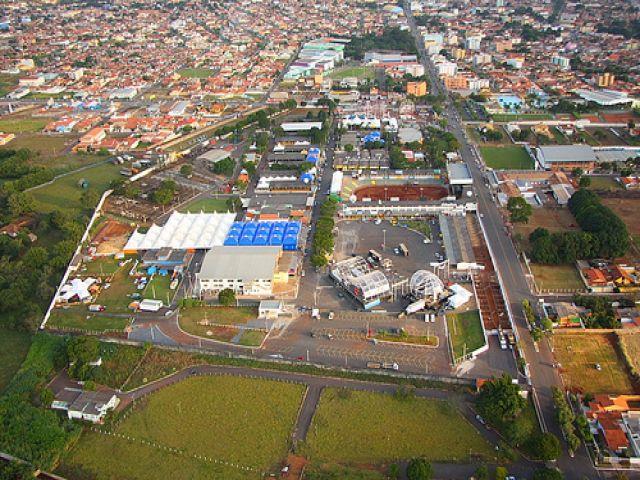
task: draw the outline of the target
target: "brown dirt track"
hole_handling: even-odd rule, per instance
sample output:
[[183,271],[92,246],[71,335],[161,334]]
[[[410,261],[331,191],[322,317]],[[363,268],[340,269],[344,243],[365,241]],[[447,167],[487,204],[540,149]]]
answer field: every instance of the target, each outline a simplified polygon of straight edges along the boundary
[[448,195],[447,189],[443,186],[435,185],[377,185],[373,186],[367,186],[356,189],[354,193],[359,201],[365,198],[369,198],[373,201],[382,200],[388,200],[393,197],[397,197],[401,200],[406,201],[431,200],[438,200]]

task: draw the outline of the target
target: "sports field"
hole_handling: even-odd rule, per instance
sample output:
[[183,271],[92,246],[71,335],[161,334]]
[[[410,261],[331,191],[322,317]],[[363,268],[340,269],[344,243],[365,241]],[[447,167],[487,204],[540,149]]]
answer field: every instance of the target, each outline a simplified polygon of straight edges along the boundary
[[76,212],[84,208],[90,208],[79,201],[84,190],[79,186],[79,182],[84,179],[90,183],[88,188],[96,191],[101,195],[107,188],[112,180],[121,178],[120,171],[120,166],[109,163],[102,163],[77,172],[55,179],[51,184],[46,184],[30,191],[36,202],[39,211],[44,212],[49,212],[56,209]]
[[335,80],[341,80],[345,78],[355,77],[361,79],[373,79],[375,76],[375,69],[371,67],[365,66],[346,66],[338,68],[331,72],[328,76]]
[[187,212],[196,213],[202,212],[207,213],[229,212],[229,208],[226,202],[226,198],[199,198],[179,208],[179,211],[185,213]]
[[[569,388],[591,393],[609,393],[614,394],[633,393],[633,387],[623,360],[618,354],[615,345],[616,339],[613,334],[553,334],[554,357],[561,365],[560,370],[565,385]],[[600,365],[600,371],[596,366]]]
[[304,452],[312,464],[335,463],[350,465],[365,465],[378,464],[424,455],[429,461],[455,462],[468,460],[470,454],[488,458],[493,456],[491,447],[473,427],[466,421],[452,404],[440,401],[415,398],[399,399],[392,395],[355,391],[345,391],[328,388],[324,390],[307,436]]
[[212,76],[214,72],[212,69],[206,68],[185,68],[177,71],[177,73],[184,78],[207,78]]
[[460,358],[469,353],[485,345],[485,341],[482,328],[480,316],[478,310],[471,310],[466,312],[447,314],[447,325],[455,359]]
[[130,439],[90,432],[85,433],[75,449],[64,459],[60,473],[83,470],[97,480],[117,478],[138,479],[178,478],[201,479],[219,478],[240,479],[259,479],[263,472],[275,470],[286,457],[289,447],[289,441],[304,389],[298,385],[269,381],[226,376],[191,378],[165,388],[153,394],[136,407],[113,431],[116,435],[122,435]]
[[31,334],[24,332],[20,332],[12,330],[0,329],[0,393],[5,387],[20,367],[28,351],[31,344]]
[[481,146],[480,149],[483,159],[488,167],[499,170],[525,170],[534,168],[534,162],[523,147],[519,146]]

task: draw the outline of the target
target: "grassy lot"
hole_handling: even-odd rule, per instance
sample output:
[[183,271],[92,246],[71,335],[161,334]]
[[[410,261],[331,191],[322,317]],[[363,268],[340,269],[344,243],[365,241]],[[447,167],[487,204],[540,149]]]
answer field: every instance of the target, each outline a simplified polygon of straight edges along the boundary
[[585,289],[585,286],[581,279],[577,270],[574,265],[544,265],[532,263],[530,266],[535,278],[535,282],[539,289],[554,291],[579,290]]
[[147,350],[139,347],[109,343],[100,343],[100,355],[103,361],[102,365],[94,370],[92,378],[96,383],[118,389],[122,387],[124,383],[143,357]]
[[51,135],[39,133],[22,133],[17,135],[15,139],[10,142],[9,147],[14,149],[27,148],[37,153],[41,156],[32,163],[55,168],[57,164],[52,164],[51,159],[64,154],[65,149],[78,138],[74,135]]
[[31,193],[35,200],[39,211],[45,212],[49,212],[55,209],[70,211],[76,211],[90,207],[82,204],[80,200],[83,190],[78,184],[81,179],[86,179],[89,183],[89,188],[96,190],[100,193],[104,192],[112,180],[121,178],[119,171],[121,166],[108,163],[102,163],[78,172],[58,178],[53,183],[44,185],[31,191]]
[[152,348],[145,357],[133,373],[131,377],[122,390],[131,390],[149,382],[196,364],[206,363],[205,361],[195,358],[190,354],[182,352],[169,351]]
[[155,299],[162,300],[166,305],[170,305],[176,290],[172,290],[169,288],[172,281],[170,275],[163,276],[156,274],[148,283],[142,294],[143,298],[148,299]]
[[482,437],[460,414],[450,403],[415,398],[398,399],[393,396],[360,391],[340,391],[328,388],[324,390],[307,437],[305,452],[313,464],[331,463],[350,464],[376,464],[424,455],[429,461],[466,461],[470,453],[488,458],[492,456],[491,448]]
[[640,235],[640,223],[638,220],[638,213],[640,210],[640,199],[636,198],[602,198],[602,203],[613,210],[625,223],[630,233],[634,235]]
[[87,306],[82,305],[80,306],[74,306],[67,309],[57,308],[53,310],[47,325],[52,327],[63,328],[77,329],[89,331],[124,330],[130,323],[128,317],[113,317],[92,313],[88,311]]
[[262,342],[266,336],[266,332],[261,331],[257,330],[245,330],[239,340],[239,345],[250,346],[261,346]]
[[532,120],[549,120],[553,118],[553,116],[549,114],[539,113],[524,113],[520,114],[495,114],[491,115],[491,116],[495,122],[506,122]]
[[0,393],[5,387],[20,367],[28,351],[31,344],[31,335],[28,333],[4,329],[0,329]]
[[373,79],[375,76],[375,69],[371,67],[365,66],[344,66],[336,69],[329,74],[329,78],[336,80],[341,80],[345,78],[352,77],[356,77],[360,79]]
[[184,307],[180,309],[180,323],[182,328],[194,326],[201,326],[197,323],[202,320],[207,320],[209,324],[226,325],[230,325],[245,324],[249,321],[257,318],[258,314],[257,308],[253,307]]
[[214,74],[214,70],[207,68],[186,68],[176,71],[181,77],[186,78],[209,78]]
[[132,278],[128,277],[129,269],[125,266],[117,271],[112,278],[111,283],[109,288],[102,288],[102,289],[95,303],[105,306],[107,313],[127,313],[130,311],[128,307],[131,302],[131,294],[139,292]]
[[17,75],[5,74],[0,74],[0,97],[4,97],[15,88],[18,84],[19,78]]
[[[123,471],[128,471],[126,478],[146,479],[167,478],[194,478],[181,472],[177,477],[162,475],[162,471],[172,471],[174,457],[163,454],[164,458],[156,457],[157,465],[148,469],[132,446],[142,441],[148,441],[159,445],[178,449],[183,452],[180,457],[188,461],[189,471],[193,471],[195,462],[202,469],[201,463],[187,456],[198,455],[256,469],[249,473],[237,469],[238,475],[220,477],[209,467],[208,476],[196,478],[260,478],[260,473],[275,468],[286,456],[289,446],[289,439],[305,387],[284,383],[226,376],[191,378],[170,386],[152,395],[141,405],[136,408],[114,431],[134,439],[133,443],[112,443],[112,438],[100,448],[96,448],[96,435],[89,435],[82,438],[78,445],[64,461],[66,465],[83,467],[100,478],[122,478]],[[120,459],[115,464],[113,458]]]
[[640,334],[636,333],[632,334],[622,334],[618,336],[618,340],[626,352],[627,358],[631,368],[636,372],[640,372]]
[[587,177],[591,180],[591,185],[590,183],[589,189],[594,190],[602,190],[609,191],[622,190],[623,188],[613,177],[609,176],[591,176]]
[[425,236],[427,238],[431,238],[431,229],[429,223],[425,221],[415,221],[407,221],[402,223],[409,228],[418,232]]
[[575,219],[567,208],[555,208],[542,207],[535,208],[527,223],[519,223],[514,225],[514,230],[522,238],[518,241],[523,250],[528,250],[529,246],[528,241],[528,237],[536,228],[540,227],[545,228],[551,232],[574,231],[579,229]]
[[116,259],[112,256],[105,256],[101,257],[97,257],[93,260],[89,261],[83,263],[78,273],[85,276],[94,276],[107,277],[116,273],[120,267],[119,266],[120,260]]
[[446,315],[449,335],[450,336],[454,355],[456,359],[464,356],[465,354],[482,347],[485,343],[479,312],[477,309],[465,312],[457,313],[451,313]]
[[188,212],[197,213],[201,212],[208,213],[216,213],[220,212],[225,213],[229,211],[229,208],[227,207],[226,198],[199,198],[181,207],[179,211],[184,213]]
[[[557,334],[553,335],[554,354],[556,359],[561,365],[561,372],[564,382],[567,387],[591,393],[609,393],[614,394],[633,393],[633,387],[622,358],[618,355],[615,345],[616,340],[613,334]],[[600,363],[601,371],[595,368],[596,363]]]
[[7,133],[40,132],[50,121],[49,119],[37,118],[33,118],[29,116],[15,115],[16,116],[11,116],[0,119],[0,131]]
[[488,167],[495,169],[517,170],[530,169],[534,169],[534,162],[523,147],[519,146],[505,146],[501,147],[487,146],[481,146],[480,150],[485,162]]

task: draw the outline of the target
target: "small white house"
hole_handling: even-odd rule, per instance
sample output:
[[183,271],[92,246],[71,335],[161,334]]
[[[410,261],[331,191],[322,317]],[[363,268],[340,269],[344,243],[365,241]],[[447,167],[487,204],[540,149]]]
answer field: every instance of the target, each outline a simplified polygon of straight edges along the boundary
[[85,391],[80,389],[67,387],[59,392],[52,403],[50,408],[66,411],[69,419],[76,419],[88,421],[95,423],[102,423],[108,411],[116,408],[121,400],[113,392],[107,391]]
[[270,320],[277,320],[279,316],[283,311],[283,302],[280,300],[264,300],[259,303],[259,307],[258,318]]

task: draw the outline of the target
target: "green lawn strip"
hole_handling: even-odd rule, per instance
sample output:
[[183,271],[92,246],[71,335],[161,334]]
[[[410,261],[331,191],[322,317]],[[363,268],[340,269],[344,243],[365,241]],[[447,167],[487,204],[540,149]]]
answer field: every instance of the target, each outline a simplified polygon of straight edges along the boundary
[[417,221],[412,220],[403,222],[403,225],[406,225],[410,229],[414,230],[422,234],[427,238],[431,238],[431,229],[429,223],[426,221]]
[[211,325],[231,325],[246,324],[248,321],[256,319],[258,315],[258,310],[254,307],[181,307],[179,316],[180,324],[183,329],[195,327],[200,327],[199,322],[207,322]]
[[491,114],[492,119],[496,122],[526,121],[527,120],[550,120],[554,118],[551,114],[539,113],[524,113],[520,114]]
[[179,212],[185,213],[189,212],[194,213],[204,212],[205,213],[225,213],[229,211],[226,199],[216,198],[199,198],[179,208]]
[[457,313],[450,313],[446,315],[448,329],[455,358],[459,358],[485,345],[485,341],[482,328],[480,316],[478,309],[465,312]]
[[489,146],[481,146],[480,149],[482,155],[487,166],[496,169],[513,169],[517,170],[534,168],[534,161],[522,146],[505,146],[501,147]]
[[143,298],[148,299],[155,299],[162,300],[165,305],[170,305],[175,291],[170,289],[171,279],[170,275],[163,275],[155,274],[151,280],[147,284],[142,294]]
[[438,346],[438,340],[436,336],[401,334],[395,334],[387,332],[379,332],[374,335],[375,340],[397,343],[403,343],[428,346]]
[[30,192],[34,198],[39,211],[45,212],[49,212],[55,209],[70,211],[76,211],[92,207],[93,206],[83,205],[80,199],[84,190],[80,187],[79,182],[83,179],[89,182],[89,189],[93,189],[97,191],[101,194],[105,191],[112,180],[121,178],[120,172],[120,166],[109,163],[102,163],[91,167],[56,179],[53,183],[44,185],[35,189]]
[[143,406],[134,408],[125,420],[116,428],[116,432],[138,439],[152,441],[193,454],[197,454],[262,470],[270,469],[286,457],[289,447],[289,440],[304,391],[304,386],[280,382],[223,375],[219,376],[191,378],[165,388],[151,395]]
[[304,480],[338,480],[342,479],[355,480],[383,480],[391,478],[379,471],[366,469],[361,469],[329,464],[325,464],[323,465],[312,465],[305,469]]
[[249,346],[260,346],[266,335],[266,332],[261,331],[257,330],[250,330],[246,329],[240,338],[239,343],[240,345]]
[[369,464],[375,465],[424,455],[429,461],[452,462],[467,462],[471,455],[487,458],[493,457],[491,447],[451,404],[438,400],[413,398],[399,399],[389,395],[358,391],[343,392],[328,387],[323,392],[307,436],[304,452],[312,464],[335,463],[348,465]]
[[202,79],[211,77],[215,73],[213,69],[207,68],[186,68],[176,71],[181,77],[186,78],[198,78]]
[[574,265],[544,265],[531,263],[530,267],[533,274],[536,285],[541,289],[546,290],[581,290],[585,288],[584,283]]
[[140,480],[171,479],[209,480],[215,478],[222,478],[232,480],[259,479],[259,475],[245,472],[211,462],[199,460],[188,454],[175,453],[147,445],[135,440],[130,440],[85,430],[75,448],[65,455],[56,471],[57,474],[73,480],[106,480],[119,479]]
[[31,344],[31,336],[29,333],[5,329],[0,329],[0,392],[2,392],[13,376],[17,372],[26,356]]
[[91,332],[118,331],[122,331],[129,325],[130,321],[128,317],[115,317],[89,312],[86,305],[79,305],[70,307],[66,309],[62,308],[57,308],[53,310],[47,324],[48,327],[63,329],[76,329]]
[[105,256],[103,257],[97,257],[92,260],[84,262],[78,271],[78,275],[89,276],[93,276],[108,277],[113,275],[118,271],[120,260],[112,256]]
[[42,130],[51,120],[47,119],[24,117],[19,118],[11,117],[6,117],[1,119],[0,120],[0,131],[6,133],[38,132]]

